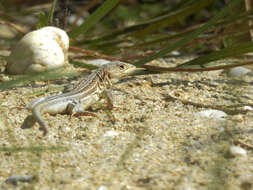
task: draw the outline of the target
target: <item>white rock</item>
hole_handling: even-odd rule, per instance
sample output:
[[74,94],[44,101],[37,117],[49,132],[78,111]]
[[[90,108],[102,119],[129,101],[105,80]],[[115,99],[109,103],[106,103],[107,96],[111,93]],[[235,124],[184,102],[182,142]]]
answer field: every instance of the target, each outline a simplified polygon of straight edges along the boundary
[[99,187],[98,190],[107,190],[109,189],[105,186],[103,185]]
[[194,190],[191,186],[187,184],[183,184],[184,185],[180,185],[178,188],[178,190]]
[[65,127],[65,132],[70,132],[72,129],[69,127]]
[[236,122],[240,122],[244,121],[244,116],[241,114],[237,114],[239,115],[235,115],[231,117],[231,120]]
[[249,111],[252,111],[253,109],[251,106],[245,106],[244,105],[243,110]]
[[246,155],[246,151],[242,148],[238,146],[231,146],[230,148],[229,146],[229,151],[230,155],[235,157],[238,156],[242,156]]
[[252,71],[246,68],[242,67],[233,67],[235,68],[231,68],[228,73],[230,75],[228,76],[237,77],[241,77],[251,72],[252,72]]
[[174,55],[179,55],[182,54],[178,51],[172,51],[171,54]]
[[[69,17],[69,23],[73,24],[77,17],[77,15],[73,14],[72,13]],[[84,22],[84,18],[79,18],[76,24],[78,26],[79,26]],[[90,15],[85,12],[82,12],[84,13],[83,17],[87,17]]]
[[104,134],[104,136],[113,137],[111,136],[116,136],[120,133],[116,131],[108,131]]
[[28,73],[39,72],[62,66],[68,62],[67,56],[67,52],[69,47],[69,39],[65,31],[55,27],[45,27],[38,30],[33,31],[25,35],[18,43],[14,49],[11,54],[7,59],[7,69],[8,73],[13,74],[23,74]]
[[224,112],[219,110],[210,109],[208,110],[204,110],[197,113],[198,116],[211,118],[212,119],[221,120],[225,120],[224,116],[225,117],[228,115]]

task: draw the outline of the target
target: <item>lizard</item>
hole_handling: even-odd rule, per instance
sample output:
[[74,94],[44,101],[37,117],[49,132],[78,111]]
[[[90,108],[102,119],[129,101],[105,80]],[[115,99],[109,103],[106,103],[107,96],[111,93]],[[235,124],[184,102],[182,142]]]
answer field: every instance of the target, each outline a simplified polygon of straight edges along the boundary
[[55,114],[61,113],[65,113],[73,115],[76,113],[81,113],[90,106],[101,98],[106,97],[108,107],[113,109],[113,98],[110,90],[112,85],[124,77],[132,73],[136,68],[134,65],[127,63],[119,61],[113,61],[109,63],[104,65],[99,68],[83,79],[78,82],[73,88],[67,92],[58,95],[54,95],[46,97],[38,98],[27,107],[32,111],[32,114],[26,117],[21,127],[23,129],[32,126],[37,122],[39,123],[40,127],[39,129],[42,131],[44,136],[48,133],[48,125],[44,120],[42,116],[44,113]]

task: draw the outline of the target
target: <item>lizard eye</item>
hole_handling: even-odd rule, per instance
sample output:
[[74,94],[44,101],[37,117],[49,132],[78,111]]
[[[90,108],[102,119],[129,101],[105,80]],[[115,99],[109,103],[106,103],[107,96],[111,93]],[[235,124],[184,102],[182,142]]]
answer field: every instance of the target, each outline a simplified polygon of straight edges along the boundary
[[124,65],[120,65],[120,68],[121,70],[124,69]]

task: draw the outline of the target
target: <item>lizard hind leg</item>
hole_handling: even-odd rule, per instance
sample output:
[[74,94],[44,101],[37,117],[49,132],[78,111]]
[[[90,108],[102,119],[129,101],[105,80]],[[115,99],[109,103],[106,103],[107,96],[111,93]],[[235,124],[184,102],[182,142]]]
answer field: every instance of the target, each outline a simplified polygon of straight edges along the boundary
[[46,136],[48,132],[47,126],[48,127],[46,123],[43,119],[39,110],[38,109],[34,109],[32,110],[33,112],[33,116],[39,124],[40,125],[39,130],[40,130],[42,131],[44,136]]
[[37,121],[40,125],[40,126],[39,130],[43,131],[43,134],[44,136],[48,133],[46,124],[43,122],[42,122],[34,117],[34,115],[31,115],[27,116],[21,126],[21,129],[27,129],[33,127]]
[[81,102],[77,102],[75,101],[70,103],[69,103],[66,109],[66,113],[70,115],[71,117],[74,116],[86,116],[99,117],[95,114],[87,111],[86,112],[82,106]]

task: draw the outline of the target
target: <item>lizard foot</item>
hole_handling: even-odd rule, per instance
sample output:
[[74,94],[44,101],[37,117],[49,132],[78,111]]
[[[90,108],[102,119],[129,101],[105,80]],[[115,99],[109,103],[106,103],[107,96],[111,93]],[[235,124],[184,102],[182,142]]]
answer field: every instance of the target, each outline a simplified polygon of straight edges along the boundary
[[46,136],[48,132],[47,128],[43,127],[40,127],[39,130],[43,132],[43,136]]
[[74,116],[78,116],[76,117],[81,116],[89,116],[99,118],[95,113],[87,112],[77,112],[72,115]]

